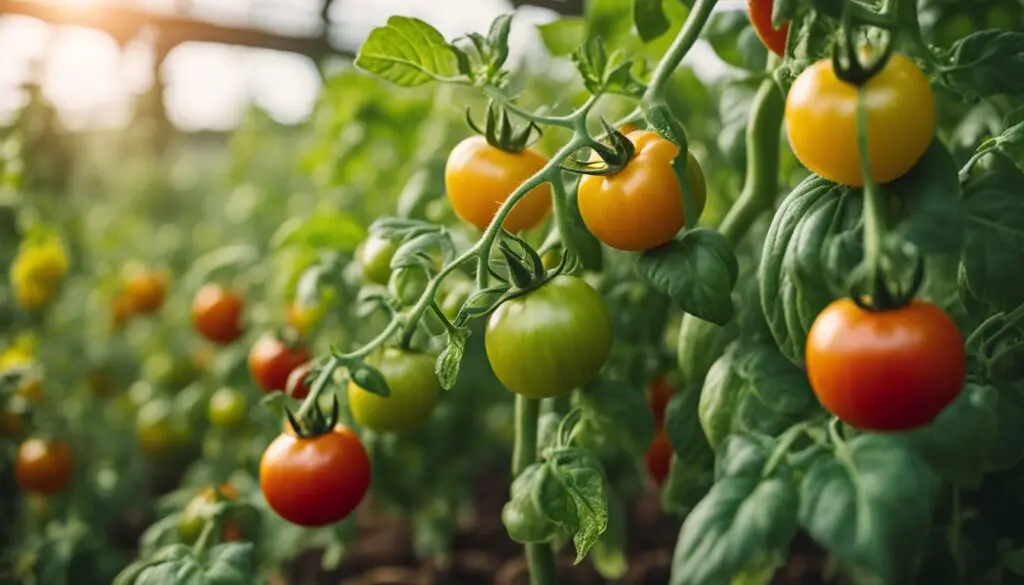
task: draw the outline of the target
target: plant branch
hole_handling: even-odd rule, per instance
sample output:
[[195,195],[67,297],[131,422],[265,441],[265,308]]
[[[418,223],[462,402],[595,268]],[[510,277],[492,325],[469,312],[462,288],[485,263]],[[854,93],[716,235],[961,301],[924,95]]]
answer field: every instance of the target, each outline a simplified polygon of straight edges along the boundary
[[698,39],[718,0],[697,0],[693,6],[680,32],[652,74],[651,80],[644,95],[644,101],[652,101],[656,99],[661,99],[665,91],[669,78]]

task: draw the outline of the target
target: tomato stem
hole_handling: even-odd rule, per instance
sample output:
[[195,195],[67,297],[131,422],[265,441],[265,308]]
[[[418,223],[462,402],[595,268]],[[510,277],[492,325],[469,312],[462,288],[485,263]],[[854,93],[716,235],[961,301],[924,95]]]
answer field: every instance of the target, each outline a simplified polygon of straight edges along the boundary
[[[512,466],[513,477],[517,477],[537,460],[538,430],[538,422],[541,401],[516,394],[515,405],[515,442],[513,451]],[[556,585],[558,581],[554,555],[549,543],[529,543],[524,546],[531,585]]]
[[659,101],[665,94],[669,78],[698,39],[713,11],[718,0],[696,0],[680,32],[652,74],[651,80],[643,98],[644,102]]
[[215,531],[220,523],[219,516],[215,516],[208,519],[204,525],[203,529],[192,548],[193,555],[197,557],[201,556],[205,551],[209,545]]
[[872,305],[883,308],[889,304],[890,296],[885,284],[881,266],[882,243],[885,236],[885,226],[881,214],[878,189],[873,177],[869,155],[868,136],[868,112],[866,100],[866,92],[862,86],[857,93],[857,125],[859,158],[864,181],[863,188],[864,207],[863,214],[864,224],[863,245]]

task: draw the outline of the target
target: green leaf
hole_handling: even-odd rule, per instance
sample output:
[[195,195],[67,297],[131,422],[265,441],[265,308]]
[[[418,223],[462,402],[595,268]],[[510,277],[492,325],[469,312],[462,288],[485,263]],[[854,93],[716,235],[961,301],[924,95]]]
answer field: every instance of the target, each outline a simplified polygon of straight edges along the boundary
[[998,428],[999,391],[989,385],[967,384],[959,397],[930,424],[907,434],[909,442],[943,478],[963,487],[971,488],[979,486],[982,478],[990,469],[989,453],[995,444]]
[[736,257],[729,243],[719,232],[706,228],[688,230],[680,240],[674,240],[660,247],[643,252],[637,259],[638,272],[656,289],[671,296],[684,311],[707,321],[723,325],[733,317],[733,307],[731,293],[738,277],[738,265]]
[[455,76],[457,72],[455,53],[439,32],[431,26],[419,19],[392,15],[386,26],[373,29],[359,51],[355,64],[359,68],[378,75],[398,85],[410,87],[424,84],[431,81]]
[[774,436],[817,411],[817,402],[808,382],[806,373],[794,366],[778,349],[774,343],[733,344],[707,374],[701,394],[699,410],[701,425],[711,446],[716,449],[729,435],[736,433],[759,434]]
[[465,353],[466,342],[470,334],[470,330],[466,328],[447,329],[446,338],[446,348],[439,354],[436,364],[436,372],[442,388],[449,390],[454,387],[458,375],[461,362]]
[[706,29],[706,38],[721,59],[730,65],[751,71],[763,72],[767,59],[767,51],[751,26],[750,21],[744,11],[724,11],[713,14]]
[[586,443],[593,443],[598,448],[611,444],[624,449],[636,458],[644,456],[654,437],[654,420],[642,389],[624,382],[599,378],[576,393],[576,401],[582,409],[586,432],[581,432],[581,437],[586,437]]
[[767,476],[763,474],[770,453],[761,442],[742,435],[734,435],[723,443],[714,486],[685,520],[673,556],[670,585],[729,585],[733,578],[765,556],[787,548],[796,532],[796,512],[798,504],[798,494],[795,480],[787,467],[780,465]]
[[1019,286],[1019,272],[1024,263],[1024,207],[1021,203],[1020,186],[1023,176],[1013,168],[1002,167],[973,176],[964,187],[967,212],[967,228],[962,260],[963,277],[961,284],[966,286],[972,297],[985,302],[997,309],[1011,309],[1024,303],[1024,287]]
[[1004,129],[1001,134],[991,139],[990,143],[982,144],[983,148],[990,145],[1012,160],[1020,171],[1024,173],[1024,106],[1008,114],[1003,124]]
[[442,257],[446,262],[451,260],[454,256],[454,246],[450,234],[442,228],[429,231],[407,238],[395,251],[390,261],[390,266],[393,271],[402,268],[414,267],[435,268],[436,260],[429,254],[429,250],[436,245],[442,252]]
[[940,79],[949,87],[969,100],[974,100],[999,94],[1024,95],[1024,33],[1015,31],[1001,30],[983,30],[972,34],[956,42],[950,50],[949,54],[950,64],[943,68],[943,74]]
[[627,59],[623,51],[615,51],[607,53],[604,42],[600,37],[581,46],[572,53],[572,58],[583,80],[584,86],[593,94],[608,93],[625,95],[639,98],[645,88],[633,75],[633,62]]
[[512,483],[510,500],[502,509],[502,520],[512,540],[519,543],[550,542],[557,532],[558,527],[540,507],[540,495],[544,481],[555,481],[545,463],[534,463],[525,469]]
[[599,461],[585,450],[576,448],[566,448],[557,451],[552,455],[549,461],[553,474],[564,490],[567,503],[564,507],[554,506],[547,509],[545,505],[553,500],[542,498],[541,505],[555,521],[567,527],[572,536],[577,554],[575,562],[580,563],[606,529],[608,524],[608,507],[604,474]]
[[249,585],[254,580],[253,544],[246,542],[232,542],[217,545],[211,548],[205,555],[204,583],[208,585]]
[[634,0],[633,9],[634,24],[641,40],[646,43],[661,36],[669,30],[670,24],[664,12],[662,5],[662,0]]
[[596,571],[604,578],[610,580],[618,580],[625,576],[629,568],[627,549],[628,540],[626,511],[624,504],[619,498],[610,496],[608,500],[608,523],[607,528],[592,548],[589,557]]
[[303,246],[319,249],[327,249],[340,252],[353,252],[366,237],[367,231],[358,220],[351,215],[336,211],[333,211],[312,216],[304,220],[297,218],[284,222],[271,238],[270,249],[277,250],[293,246]]
[[801,526],[822,546],[841,560],[866,568],[888,582],[905,582],[913,576],[921,560],[927,540],[921,536],[928,534],[940,483],[926,462],[898,438],[867,434],[858,436],[846,443],[846,450],[835,457],[825,455],[813,462],[804,477],[801,487],[799,517]]
[[570,17],[537,26],[541,39],[551,56],[567,56],[584,44],[587,37],[587,23],[584,19],[576,17]]
[[513,14],[504,14],[495,18],[490,27],[487,40],[492,53],[489,65],[495,69],[500,69],[504,64],[507,59],[509,51],[508,41]]
[[504,298],[509,289],[509,285],[500,285],[498,286],[480,290],[473,293],[458,311],[455,321],[455,326],[464,326],[471,318],[491,313]]
[[699,391],[684,388],[674,395],[667,406],[665,418],[665,431],[675,453],[662,495],[662,506],[668,511],[686,515],[706,493],[713,481],[712,467],[714,460],[714,453],[708,444],[701,427],[698,415]]
[[911,242],[923,253],[956,254],[961,250],[965,225],[964,205],[961,196],[956,162],[939,140],[935,140],[923,156],[907,174],[897,180],[882,187],[883,197],[899,198],[903,206],[902,215],[906,218],[898,224],[891,235]]
[[583,268],[587,270],[600,271],[603,265],[603,248],[600,242],[586,227],[579,210],[578,198],[576,194],[577,181],[572,190],[572,196],[567,196],[567,217],[565,223],[567,228],[566,233],[562,234],[565,239],[564,243],[567,248],[573,250]]
[[390,396],[390,390],[387,381],[378,369],[362,361],[345,362],[344,364],[349,370],[351,378],[359,387],[367,391],[382,397],[386,397]]

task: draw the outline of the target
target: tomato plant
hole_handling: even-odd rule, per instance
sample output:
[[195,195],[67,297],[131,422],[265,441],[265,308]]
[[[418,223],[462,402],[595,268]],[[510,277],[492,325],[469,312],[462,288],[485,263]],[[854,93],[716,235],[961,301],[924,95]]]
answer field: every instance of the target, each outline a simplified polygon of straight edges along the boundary
[[340,425],[325,433],[311,437],[301,437],[292,432],[281,433],[266,449],[260,463],[260,485],[267,502],[275,512],[290,522],[304,526],[320,526],[336,522],[348,516],[362,500],[370,484],[370,460],[359,438],[350,430]]
[[237,293],[216,284],[208,284],[199,289],[194,297],[192,305],[192,321],[195,328],[203,337],[215,343],[223,345],[233,342],[243,334],[243,318],[244,302],[242,297]]

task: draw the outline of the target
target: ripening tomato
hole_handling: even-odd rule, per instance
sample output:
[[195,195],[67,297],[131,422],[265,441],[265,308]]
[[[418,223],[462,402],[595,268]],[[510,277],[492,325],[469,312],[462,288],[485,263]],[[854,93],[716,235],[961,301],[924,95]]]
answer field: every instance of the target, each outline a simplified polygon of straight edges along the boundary
[[846,423],[865,430],[890,431],[909,429],[927,424],[960,394],[965,376],[965,353],[963,339],[955,323],[940,307],[918,299],[901,308],[882,311],[865,311],[849,299],[839,299],[820,313],[809,331],[806,348],[806,366],[810,383],[822,405]]
[[[787,96],[785,110],[786,131],[794,154],[811,171],[833,182],[856,187],[864,186],[858,149],[857,113],[858,87],[839,80],[835,75],[831,59],[822,59],[804,70],[793,84]],[[873,179],[880,184],[890,182],[907,173],[927,150],[935,135],[935,110],[933,94],[928,79],[913,61],[902,55],[894,54],[884,68],[864,86],[868,120],[868,150]]]
[[[193,497],[182,511],[178,525],[178,533],[183,543],[191,545],[199,538],[207,521],[212,518],[211,508],[218,500],[218,491],[221,498],[228,500],[237,500],[238,496],[237,489],[231,484],[226,483],[219,486],[216,491],[212,486],[206,488],[200,493]],[[221,532],[221,538],[223,542],[230,542],[240,540],[241,533],[236,522],[230,519],[223,520]]]
[[17,484],[26,492],[44,494],[51,494],[61,491],[70,483],[74,466],[74,459],[70,448],[67,443],[60,441],[51,441],[35,438],[26,441],[20,445],[17,454],[15,471]]
[[[251,348],[248,359],[248,367],[253,378],[265,392],[286,391],[289,377],[294,371],[308,362],[312,359],[312,355],[306,347],[300,344],[290,346],[273,334],[268,333],[261,336]],[[295,389],[294,396],[298,398],[304,397],[309,391],[301,381]]]
[[772,23],[772,15],[774,0],[748,0],[748,12],[750,20],[757,35],[768,49],[780,56],[785,56],[785,51],[789,26],[788,22],[784,23],[777,30]]
[[263,454],[260,465],[260,484],[266,501],[275,512],[288,521],[301,526],[322,526],[340,521],[350,514],[362,500],[369,488],[371,471],[369,457],[358,436],[346,427],[339,425],[327,433],[309,438],[298,437],[294,433],[284,432],[272,441]]
[[196,292],[192,306],[192,318],[195,329],[208,340],[221,345],[229,344],[241,336],[243,332],[242,317],[244,306],[244,301],[240,295],[217,284],[206,284]]
[[158,310],[163,304],[170,275],[167,271],[140,271],[126,280],[123,292],[131,309],[131,314],[149,314]]
[[353,381],[348,384],[348,400],[353,417],[361,426],[380,432],[404,433],[417,429],[425,423],[439,402],[441,388],[435,372],[435,356],[407,351],[396,348],[389,348],[372,356],[366,362],[379,370],[388,384],[390,396],[383,397],[364,389]]
[[649,386],[649,402],[653,414],[656,427],[661,428],[664,423],[667,405],[673,394],[673,388],[668,385],[665,375],[661,374],[652,379]]
[[[517,187],[544,167],[549,160],[531,149],[514,152],[505,151],[489,144],[483,136],[472,136],[461,141],[449,154],[445,170],[445,184],[448,197],[457,216],[481,230],[485,230],[494,218],[498,210]],[[512,233],[535,227],[545,219],[551,210],[552,205],[550,184],[545,183],[536,187],[518,201],[503,223],[503,228]]]
[[[639,251],[654,248],[667,243],[684,225],[686,220],[680,185],[671,163],[680,151],[676,145],[652,131],[636,131],[626,136],[636,145],[633,157],[622,170],[614,174],[601,176],[585,175],[580,179],[578,194],[579,210],[586,226],[600,241],[614,248],[630,251]],[[687,174],[698,216],[703,212],[706,198],[706,187],[702,169],[691,153],[687,154]]]
[[387,286],[391,275],[390,261],[398,247],[397,243],[377,236],[371,236],[360,244],[356,253],[356,258],[361,268],[364,279],[370,282]]
[[662,485],[669,472],[673,450],[666,433],[663,429],[658,429],[645,456],[645,465],[650,476],[658,486]]
[[208,404],[207,416],[212,426],[223,428],[235,428],[245,421],[248,409],[248,400],[243,392],[229,387],[223,387],[214,392]]
[[489,317],[485,337],[486,352],[495,376],[512,392],[532,398],[545,398],[559,396],[585,384],[595,377],[609,356],[612,343],[611,317],[602,296],[581,278],[560,274],[536,289],[501,304]]

